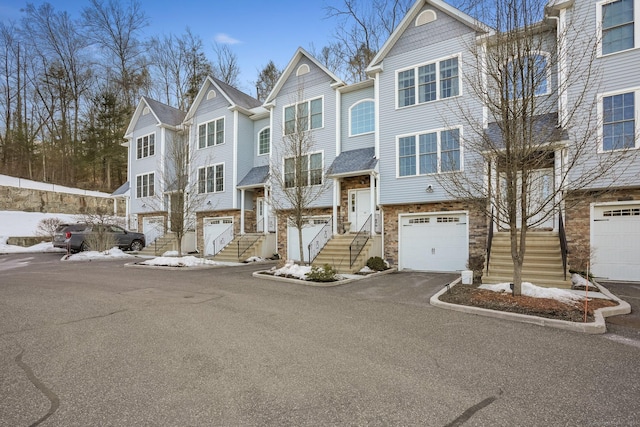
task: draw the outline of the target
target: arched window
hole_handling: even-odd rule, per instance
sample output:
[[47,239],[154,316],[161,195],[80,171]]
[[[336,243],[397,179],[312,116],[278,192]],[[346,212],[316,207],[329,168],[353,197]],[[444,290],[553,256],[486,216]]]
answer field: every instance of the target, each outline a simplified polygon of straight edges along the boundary
[[373,100],[363,100],[353,105],[350,109],[350,136],[352,136],[374,132],[375,128],[375,104]]
[[307,64],[303,64],[299,66],[296,72],[296,76],[301,76],[310,72],[310,69],[308,65]]
[[207,94],[206,99],[208,100],[212,99],[216,97],[216,92],[214,90],[210,90]]
[[270,153],[270,128],[268,127],[260,131],[258,135],[258,155],[264,155]]
[[416,27],[419,26],[435,21],[437,18],[436,12],[432,10],[429,9],[424,11],[420,13],[416,19],[415,24]]

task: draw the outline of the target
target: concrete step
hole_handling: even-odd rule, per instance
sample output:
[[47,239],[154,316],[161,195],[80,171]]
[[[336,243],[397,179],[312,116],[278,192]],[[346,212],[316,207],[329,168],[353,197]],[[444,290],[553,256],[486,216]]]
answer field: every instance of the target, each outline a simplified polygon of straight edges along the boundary
[[[253,255],[255,251],[251,250],[261,244],[265,239],[263,234],[259,233],[247,233],[243,235],[235,236],[234,238],[223,250],[213,257],[213,260],[223,262],[242,262]],[[238,253],[241,253],[240,257],[238,257]]]
[[350,257],[349,248],[355,237],[355,234],[342,235],[334,236],[321,251],[312,263],[315,266],[321,266],[328,264],[334,267],[339,273],[346,274],[351,274],[360,270],[366,264],[372,244],[371,239],[367,242],[352,266],[350,264]]

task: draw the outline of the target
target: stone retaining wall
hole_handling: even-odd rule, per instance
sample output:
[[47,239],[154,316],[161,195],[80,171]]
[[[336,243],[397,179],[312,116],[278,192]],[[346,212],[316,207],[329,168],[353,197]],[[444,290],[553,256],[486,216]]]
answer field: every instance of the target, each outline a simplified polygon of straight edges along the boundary
[[[114,212],[114,205],[116,201],[112,198],[78,194],[55,192],[24,188],[0,186],[0,210],[49,213],[79,214],[94,213],[99,210],[106,212]],[[125,215],[126,208],[124,200],[117,201],[117,215],[121,217]]]

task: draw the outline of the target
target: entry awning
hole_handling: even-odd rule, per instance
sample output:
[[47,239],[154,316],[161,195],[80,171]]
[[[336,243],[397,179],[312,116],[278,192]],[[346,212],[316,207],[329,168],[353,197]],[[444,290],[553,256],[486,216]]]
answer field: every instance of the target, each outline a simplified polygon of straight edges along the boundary
[[342,177],[364,175],[374,171],[378,160],[375,157],[375,150],[372,146],[367,148],[357,149],[343,152],[333,162],[328,171],[327,176],[332,177]]

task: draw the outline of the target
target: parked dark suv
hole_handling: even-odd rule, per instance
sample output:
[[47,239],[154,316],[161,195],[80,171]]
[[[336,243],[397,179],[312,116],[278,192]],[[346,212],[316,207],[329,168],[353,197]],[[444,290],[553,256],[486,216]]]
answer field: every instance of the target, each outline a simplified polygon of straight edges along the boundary
[[84,223],[77,223],[75,224],[64,224],[59,226],[56,230],[53,241],[53,246],[59,248],[67,249],[71,252],[77,252],[91,250],[87,237],[94,233],[98,232],[100,228],[106,228],[106,232],[110,234],[119,248],[123,250],[139,251],[143,249],[145,245],[145,235],[141,233],[126,230],[116,225],[107,225],[105,224],[95,225]]

